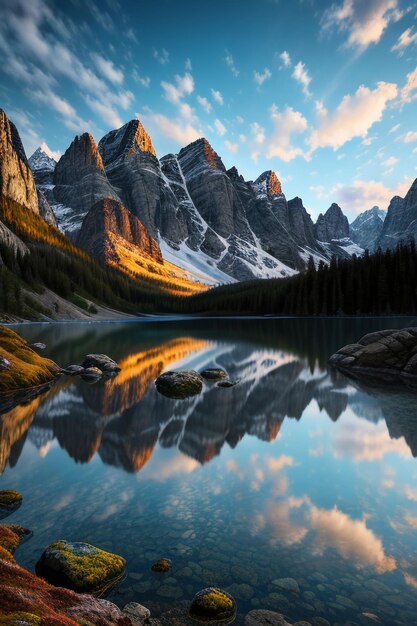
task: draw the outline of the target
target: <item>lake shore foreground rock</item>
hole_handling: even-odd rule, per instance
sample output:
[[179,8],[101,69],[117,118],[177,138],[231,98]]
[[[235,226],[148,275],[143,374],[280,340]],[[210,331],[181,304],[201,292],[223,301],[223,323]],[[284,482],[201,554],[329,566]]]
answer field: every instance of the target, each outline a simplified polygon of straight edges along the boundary
[[361,338],[357,343],[347,345],[343,347],[330,357],[328,363],[350,377],[360,380],[377,383],[403,383],[409,386],[417,387],[417,327],[398,330],[386,330],[370,333]]

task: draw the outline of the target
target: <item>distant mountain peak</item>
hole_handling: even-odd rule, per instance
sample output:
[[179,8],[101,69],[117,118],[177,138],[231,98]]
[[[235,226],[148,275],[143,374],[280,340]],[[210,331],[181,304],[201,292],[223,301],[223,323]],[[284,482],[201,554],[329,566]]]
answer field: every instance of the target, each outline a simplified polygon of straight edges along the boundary
[[213,148],[208,140],[204,137],[202,137],[187,145],[187,146],[180,150],[178,157],[180,161],[191,158],[197,161],[207,163],[211,168],[226,171],[221,158]]
[[133,119],[120,128],[109,132],[99,142],[98,147],[104,162],[106,166],[112,163],[121,157],[130,156],[136,153],[146,153],[156,157],[156,153],[149,135],[139,119]]
[[281,183],[276,174],[274,170],[267,170],[260,175],[256,180],[254,184],[258,189],[259,192],[263,192],[270,198],[278,195],[282,193],[282,188]]
[[31,156],[28,160],[29,165],[33,171],[40,170],[47,170],[52,171],[55,169],[56,163],[55,159],[49,154],[40,146],[36,150]]
[[104,173],[104,165],[96,143],[94,139],[90,133],[87,132],[75,137],[66,151],[56,165],[54,175],[54,184],[67,185],[79,182],[80,178],[89,172],[100,170]]

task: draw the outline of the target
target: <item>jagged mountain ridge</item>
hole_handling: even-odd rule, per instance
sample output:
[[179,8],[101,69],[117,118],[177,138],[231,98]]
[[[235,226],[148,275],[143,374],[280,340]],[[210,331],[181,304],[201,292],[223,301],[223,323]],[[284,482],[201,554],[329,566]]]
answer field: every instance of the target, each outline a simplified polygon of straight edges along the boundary
[[363,212],[350,224],[349,229],[350,238],[363,248],[372,251],[376,248],[380,235],[381,235],[386,215],[386,211],[381,210],[379,207],[375,206],[373,208]]
[[[153,238],[158,241],[165,258],[182,268],[192,278],[197,273],[208,284],[256,278],[288,276],[305,268],[310,254],[318,261],[327,262],[333,253],[346,258],[351,254],[346,236],[339,247],[337,240],[325,246],[316,239],[312,220],[299,199],[287,201],[274,171],[263,172],[255,181],[245,181],[234,167],[227,171],[221,159],[206,139],[202,138],[185,147],[176,155],[170,154],[158,159],[150,137],[139,120],[132,120],[119,129],[108,132],[97,145],[87,133],[74,141],[56,166],[52,182],[44,190],[53,206],[60,228],[76,241],[86,213],[97,201],[107,196],[119,201],[142,222]],[[89,158],[91,167],[85,168],[85,160]],[[357,245],[353,251],[361,252]]]
[[[140,220],[160,247],[164,258],[179,266],[189,279],[211,284],[256,278],[288,276],[304,269],[310,256],[317,262],[328,262],[332,255],[347,258],[354,254],[362,254],[365,246],[371,250],[381,244],[379,235],[380,217],[376,216],[377,223],[373,224],[365,217],[349,225],[340,207],[334,204],[314,224],[299,197],[287,201],[274,171],[263,172],[254,182],[245,180],[234,167],[227,171],[221,159],[204,137],[185,147],[176,155],[170,154],[158,160],[152,141],[139,120],[132,120],[119,129],[107,133],[97,145],[89,133],[76,137],[57,164],[39,148],[29,160],[36,186],[38,211],[47,222],[56,225],[76,242],[84,219],[96,201],[111,198],[121,203]],[[415,199],[409,191],[407,199],[393,198],[390,223],[397,229],[395,236],[384,233],[386,247],[400,239],[414,237],[413,214]],[[407,228],[398,231],[399,222],[408,221]],[[19,137],[16,129],[8,131],[10,136]],[[400,220],[395,219],[395,210],[401,214]],[[16,155],[23,153],[16,144]]]

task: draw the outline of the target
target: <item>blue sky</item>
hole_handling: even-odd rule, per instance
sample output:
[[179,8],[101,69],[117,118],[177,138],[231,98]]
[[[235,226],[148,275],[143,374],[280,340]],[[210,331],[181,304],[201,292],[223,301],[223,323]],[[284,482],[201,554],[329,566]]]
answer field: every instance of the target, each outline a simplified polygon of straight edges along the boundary
[[245,178],[254,179],[265,169],[274,169],[281,178],[287,199],[299,195],[314,218],[336,200],[350,217],[377,204],[385,209],[393,194],[403,195],[417,175],[417,5],[405,0],[216,0],[210,2],[183,0],[97,0],[87,3],[80,0],[0,0],[1,105],[19,128],[28,156],[42,142],[58,155],[66,150],[74,135],[89,130],[97,141],[108,131],[137,116],[149,132],[159,156],[175,151],[200,136],[206,136],[228,167],[236,165]]

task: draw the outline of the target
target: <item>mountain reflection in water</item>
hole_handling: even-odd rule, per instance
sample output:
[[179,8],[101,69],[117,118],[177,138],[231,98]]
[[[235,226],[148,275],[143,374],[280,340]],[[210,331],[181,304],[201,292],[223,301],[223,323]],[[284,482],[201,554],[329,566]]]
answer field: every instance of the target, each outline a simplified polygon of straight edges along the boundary
[[[220,332],[213,323],[190,323],[190,335],[178,337],[175,325],[160,334],[169,336],[158,342],[158,335],[144,338],[126,324],[123,331],[110,327],[99,343],[108,346],[111,357],[116,352],[122,371],[113,379],[90,386],[78,378],[66,378],[27,405],[18,406],[0,417],[0,472],[4,471],[6,463],[15,467],[27,438],[45,456],[55,439],[75,462],[88,463],[97,453],[104,463],[132,472],[139,472],[149,460],[157,443],[163,448],[175,448],[201,465],[219,454],[226,443],[234,449],[245,435],[252,435],[263,441],[275,441],[285,419],[300,419],[312,400],[334,422],[346,415],[346,424],[341,426],[334,441],[335,451],[340,457],[378,455],[387,445],[405,455],[417,456],[417,424],[416,395],[405,390],[378,390],[358,386],[326,366],[327,357],[343,343],[361,335],[360,324],[356,323],[356,334],[350,339],[337,322],[328,322],[325,330],[320,321],[297,321],[298,330],[294,333],[294,320],[283,321],[284,328],[276,329],[273,320],[267,320],[268,330],[244,332],[237,322],[224,322]],[[232,379],[240,379],[239,384],[229,389],[218,388],[214,383],[205,384],[201,395],[186,400],[167,399],[156,392],[153,382],[163,370],[182,367],[202,368],[210,365],[224,368]],[[102,346],[95,346],[90,327],[79,325],[77,345],[81,355],[85,347],[100,351]],[[60,344],[58,354],[49,354],[62,363],[63,348]],[[398,325],[407,326],[406,320],[399,320]],[[377,427],[385,421],[387,429]]]

